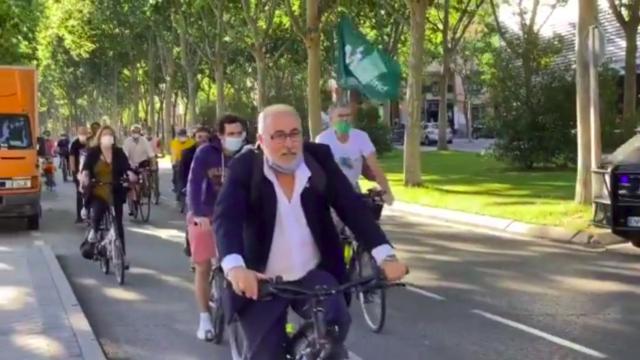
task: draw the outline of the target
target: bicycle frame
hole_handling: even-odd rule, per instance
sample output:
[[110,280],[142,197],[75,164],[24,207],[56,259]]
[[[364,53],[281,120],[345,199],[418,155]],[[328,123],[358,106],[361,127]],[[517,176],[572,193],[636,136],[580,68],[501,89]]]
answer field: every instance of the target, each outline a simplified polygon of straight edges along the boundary
[[[107,257],[111,256],[110,255],[110,251],[113,247],[113,240],[117,238],[115,231],[114,221],[115,217],[112,207],[109,208],[104,214],[101,220],[100,224],[100,241],[98,244],[98,248],[103,248],[107,249]],[[109,236],[112,231],[114,232],[113,236]],[[98,257],[102,257],[101,253]],[[93,216],[93,214],[90,215]]]
[[[113,206],[110,205],[100,221],[99,233],[100,239],[95,248],[99,251],[94,252],[94,260],[100,261],[102,267],[105,263],[103,270],[106,275],[109,271],[109,260],[116,266],[116,278],[121,286],[124,282],[124,273],[125,269],[124,258],[124,250],[122,240],[119,236],[115,222],[115,212]],[[127,179],[121,179],[120,182],[126,188],[128,184]],[[101,184],[106,185],[111,183],[103,183],[93,180],[92,185]],[[103,249],[107,251],[102,252]]]
[[[363,291],[379,287],[400,286],[405,285],[401,283],[390,284],[385,281],[378,275],[374,275],[356,280],[333,288],[323,287],[318,287],[314,290],[309,290],[293,285],[285,283],[277,279],[273,282],[264,282],[260,284],[260,299],[268,299],[272,295],[282,297],[288,299],[310,299],[312,311],[311,318],[307,323],[311,323],[313,327],[312,335],[303,351],[311,355],[310,359],[323,359],[333,351],[336,343],[329,335],[327,326],[324,314],[325,310],[322,305],[322,301],[327,298],[341,293]],[[298,332],[291,337],[293,343],[289,344],[291,351],[297,351],[294,347]],[[304,326],[297,331],[305,331],[306,327]],[[290,354],[294,356],[297,354]]]
[[54,188],[53,187],[53,183],[55,179],[54,176],[54,174],[49,173],[45,173],[45,185],[50,189]]
[[150,173],[150,169],[146,168],[142,168],[137,170],[138,177],[138,181],[137,182],[133,188],[133,190],[135,194],[136,201],[139,201],[140,194],[142,193],[142,186],[150,187],[150,178],[151,174]]
[[313,325],[314,336],[309,345],[311,351],[321,359],[322,359],[321,354],[329,354],[333,349],[333,343],[327,334],[327,327],[324,315],[325,311],[321,304],[322,298],[312,298],[311,303],[312,315],[310,320]]
[[[341,239],[344,243],[344,253],[345,263],[349,270],[353,265],[353,261],[359,250],[359,246],[350,230],[344,225],[342,229],[338,229]],[[377,206],[383,207],[384,202],[382,199],[383,192],[375,189],[369,189],[363,196],[366,202],[377,217],[377,210],[372,207]],[[379,222],[379,219],[375,220]]]

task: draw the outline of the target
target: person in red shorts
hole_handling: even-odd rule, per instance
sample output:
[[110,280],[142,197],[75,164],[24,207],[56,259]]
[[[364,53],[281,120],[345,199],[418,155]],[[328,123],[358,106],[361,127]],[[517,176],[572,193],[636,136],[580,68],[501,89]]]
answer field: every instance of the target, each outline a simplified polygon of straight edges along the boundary
[[196,336],[201,340],[212,341],[214,335],[209,306],[210,285],[209,280],[213,260],[217,260],[217,256],[212,224],[215,202],[225,176],[225,172],[230,160],[244,148],[246,134],[246,121],[234,115],[225,115],[218,120],[217,127],[217,136],[212,136],[210,141],[199,146],[195,153],[190,168],[187,184],[187,228],[192,260],[195,266],[195,291],[200,313],[200,320]]

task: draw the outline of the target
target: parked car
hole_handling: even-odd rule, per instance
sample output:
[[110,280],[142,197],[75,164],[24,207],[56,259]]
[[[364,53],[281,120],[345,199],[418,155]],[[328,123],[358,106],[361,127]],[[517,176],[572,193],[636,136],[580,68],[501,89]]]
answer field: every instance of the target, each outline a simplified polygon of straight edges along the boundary
[[484,122],[479,121],[473,123],[472,133],[472,137],[475,139],[484,138],[491,139],[495,138],[495,137],[491,130]]
[[[429,122],[427,123],[423,123],[423,139],[422,143],[430,146],[438,144],[438,127],[437,123],[433,122]],[[447,127],[446,137],[448,145],[453,142],[453,133],[450,127]]]
[[399,145],[403,145],[404,143],[405,129],[405,125],[400,123],[392,128],[391,135],[391,142],[394,144]]

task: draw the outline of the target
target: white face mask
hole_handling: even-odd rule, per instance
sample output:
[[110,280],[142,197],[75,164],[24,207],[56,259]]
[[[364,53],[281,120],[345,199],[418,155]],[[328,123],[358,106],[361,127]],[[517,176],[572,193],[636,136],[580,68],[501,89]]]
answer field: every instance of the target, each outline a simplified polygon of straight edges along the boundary
[[132,138],[137,140],[140,136],[141,135],[137,133],[133,133],[132,136]]
[[225,137],[223,141],[223,144],[224,148],[230,152],[235,152],[237,151],[243,146],[245,138],[245,137],[244,133],[241,137]]
[[111,135],[103,135],[100,140],[100,144],[105,147],[112,146],[114,143],[114,137]]

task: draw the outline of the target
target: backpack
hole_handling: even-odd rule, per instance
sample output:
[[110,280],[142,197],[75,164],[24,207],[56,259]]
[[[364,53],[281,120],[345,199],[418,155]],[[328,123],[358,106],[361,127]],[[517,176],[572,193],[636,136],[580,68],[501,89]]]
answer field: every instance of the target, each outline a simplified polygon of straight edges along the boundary
[[[322,166],[309,151],[303,150],[304,162],[311,172],[308,186],[315,192],[321,195],[328,200],[331,199],[330,193],[328,193],[327,178],[326,172]],[[261,202],[261,193],[262,189],[261,182],[263,177],[264,155],[259,146],[251,150],[254,152],[250,183],[250,203],[252,207],[258,207]]]

